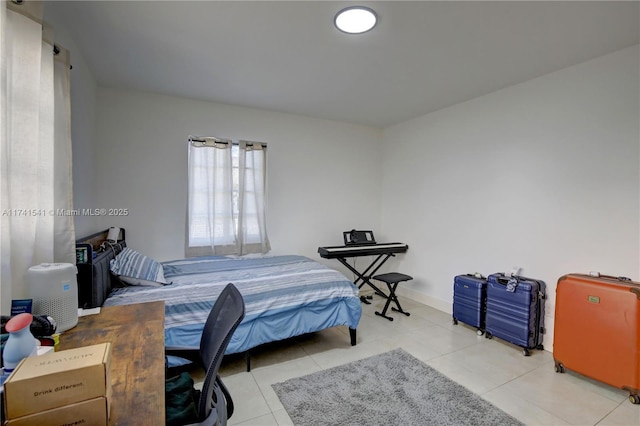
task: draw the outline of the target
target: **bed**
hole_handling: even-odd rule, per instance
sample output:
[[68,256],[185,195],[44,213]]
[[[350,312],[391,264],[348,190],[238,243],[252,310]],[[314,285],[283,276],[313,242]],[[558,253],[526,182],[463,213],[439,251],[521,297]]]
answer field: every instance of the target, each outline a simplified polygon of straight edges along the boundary
[[[362,311],[357,287],[341,273],[303,256],[286,255],[255,257],[209,256],[161,262],[165,280],[171,284],[158,286],[138,285],[133,286],[125,285],[114,274],[98,275],[90,284],[79,282],[79,287],[89,285],[100,295],[93,303],[108,306],[138,303],[161,300],[165,302],[165,346],[199,346],[203,324],[218,295],[227,283],[232,283],[241,291],[246,307],[246,314],[228,346],[226,354],[247,353],[251,349],[263,344],[343,325],[349,326],[351,345],[356,343],[356,330]],[[123,239],[114,244],[102,243],[100,235],[106,235],[106,231],[78,240],[77,245],[103,246],[102,255],[93,260],[92,268],[103,270],[108,263],[123,251],[126,243],[122,229]]]

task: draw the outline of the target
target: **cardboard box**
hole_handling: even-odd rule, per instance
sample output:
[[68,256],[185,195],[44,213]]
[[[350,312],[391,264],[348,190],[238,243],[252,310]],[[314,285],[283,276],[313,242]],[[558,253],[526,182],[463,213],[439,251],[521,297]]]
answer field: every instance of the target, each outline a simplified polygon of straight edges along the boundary
[[111,386],[109,372],[111,355],[111,343],[103,343],[96,345],[88,346],[51,353],[40,356],[27,357],[20,363],[4,383],[4,391],[6,419],[12,419],[100,397],[106,397],[109,401],[111,394]]
[[53,409],[9,420],[5,422],[5,426],[56,426],[79,425],[108,425],[108,405],[106,396],[76,403]]

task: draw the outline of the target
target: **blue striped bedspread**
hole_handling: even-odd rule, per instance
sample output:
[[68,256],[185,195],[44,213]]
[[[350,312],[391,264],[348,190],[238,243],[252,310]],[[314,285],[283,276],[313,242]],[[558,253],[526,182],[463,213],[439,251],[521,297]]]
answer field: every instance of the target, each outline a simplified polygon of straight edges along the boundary
[[172,284],[161,287],[134,286],[114,289],[103,306],[121,305],[161,300],[165,302],[165,346],[199,346],[203,325],[216,299],[226,284],[233,283],[243,295],[246,313],[244,319],[236,331],[227,349],[226,354],[243,352],[261,344],[341,325],[356,329],[363,311],[358,296],[358,288],[341,273],[303,256],[288,255],[247,258],[239,258],[220,256],[199,257],[163,262],[164,276]]

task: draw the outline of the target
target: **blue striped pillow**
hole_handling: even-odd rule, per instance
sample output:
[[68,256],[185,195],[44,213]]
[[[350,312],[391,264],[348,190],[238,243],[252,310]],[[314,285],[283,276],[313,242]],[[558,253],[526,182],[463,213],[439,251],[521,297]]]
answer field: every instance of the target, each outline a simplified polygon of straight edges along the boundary
[[132,249],[125,247],[110,263],[110,270],[120,278],[125,283],[131,285],[143,285],[160,286],[168,284],[165,279],[162,265],[156,261]]

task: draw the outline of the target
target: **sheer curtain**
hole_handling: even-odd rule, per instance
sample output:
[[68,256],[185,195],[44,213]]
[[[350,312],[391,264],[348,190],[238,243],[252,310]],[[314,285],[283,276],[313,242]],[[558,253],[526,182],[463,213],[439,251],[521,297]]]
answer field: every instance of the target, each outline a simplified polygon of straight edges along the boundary
[[266,145],[241,140],[239,144],[234,144],[230,141],[213,138],[190,140],[188,156],[188,225],[186,255],[190,256],[265,253],[271,250],[266,230],[265,210],[266,204]]
[[69,82],[69,53],[57,46],[55,57],[51,29],[42,23],[42,4],[38,2],[26,2],[20,5],[2,1],[0,8],[0,36],[1,84],[2,96],[0,102],[0,169],[2,181],[0,188],[0,271],[3,314],[9,312],[12,299],[23,298],[28,295],[25,273],[30,266],[44,262],[75,262],[73,217],[59,214],[59,209],[72,210],[71,150]]
[[188,238],[186,252],[187,257],[232,253],[235,246],[235,227],[233,213],[233,181],[232,144],[230,140],[223,140],[212,138],[203,138],[204,142],[196,142],[190,141],[188,155]]
[[266,228],[266,148],[263,144],[244,141],[239,142],[239,175],[238,216],[239,254],[258,253],[266,253],[271,249]]

